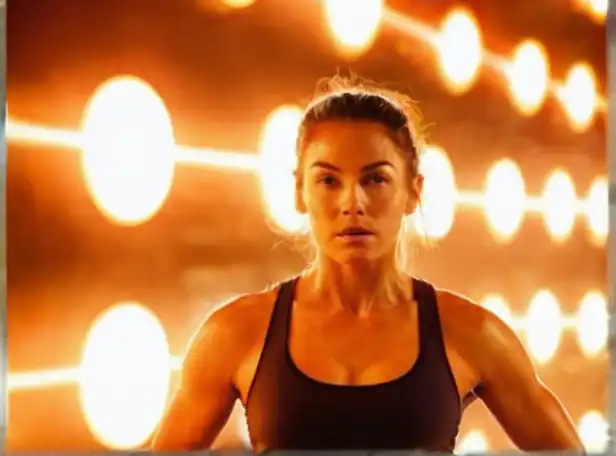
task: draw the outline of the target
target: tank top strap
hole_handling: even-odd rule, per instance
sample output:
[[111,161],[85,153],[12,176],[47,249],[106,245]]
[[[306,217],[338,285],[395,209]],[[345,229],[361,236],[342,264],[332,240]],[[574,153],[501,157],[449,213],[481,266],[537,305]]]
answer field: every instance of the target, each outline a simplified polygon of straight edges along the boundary
[[443,334],[438,310],[436,290],[431,284],[419,279],[413,278],[413,296],[418,306],[418,317],[419,333],[422,355],[434,359],[441,359],[446,361],[446,355]]
[[293,304],[298,276],[282,283],[279,287],[276,299],[274,304],[267,335],[264,350],[268,356],[272,356],[277,360],[286,353],[286,347],[289,329],[289,315]]

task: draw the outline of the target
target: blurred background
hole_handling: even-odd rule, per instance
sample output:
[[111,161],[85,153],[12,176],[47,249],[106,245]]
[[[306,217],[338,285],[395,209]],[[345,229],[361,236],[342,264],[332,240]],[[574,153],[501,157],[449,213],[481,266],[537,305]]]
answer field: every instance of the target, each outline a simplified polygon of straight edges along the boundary
[[[408,92],[418,101],[430,128],[430,143],[420,163],[427,180],[422,215],[407,222],[417,232],[413,274],[472,297],[510,323],[530,352],[542,377],[568,408],[588,448],[602,451],[607,443],[608,371],[605,244],[608,224],[608,190],[606,174],[606,0],[462,0],[291,0],[104,0],[18,0],[8,5],[7,216],[9,402],[7,446],[9,450],[80,450],[144,448],[177,384],[183,349],[194,330],[213,307],[241,293],[255,291],[300,271],[307,262],[293,245],[304,224],[293,209],[294,140],[299,117],[319,78],[350,70]],[[476,402],[465,412],[457,452],[504,450],[513,446],[483,406]],[[248,445],[243,410],[238,406],[215,448],[242,448]]]

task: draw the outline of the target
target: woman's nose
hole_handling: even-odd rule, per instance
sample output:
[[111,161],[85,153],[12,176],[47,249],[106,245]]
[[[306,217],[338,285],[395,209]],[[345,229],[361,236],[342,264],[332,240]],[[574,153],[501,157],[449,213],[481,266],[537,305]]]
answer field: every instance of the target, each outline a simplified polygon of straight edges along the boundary
[[341,212],[345,215],[355,215],[359,214],[361,215],[365,214],[365,202],[366,196],[363,188],[359,185],[351,185],[343,191],[341,197]]

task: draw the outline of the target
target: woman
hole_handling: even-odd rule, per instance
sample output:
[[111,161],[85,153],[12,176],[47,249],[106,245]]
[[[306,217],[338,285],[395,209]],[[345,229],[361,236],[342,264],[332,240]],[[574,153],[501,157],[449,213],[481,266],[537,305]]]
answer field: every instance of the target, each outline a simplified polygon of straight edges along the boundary
[[325,94],[316,99],[306,110],[298,138],[297,209],[309,217],[317,251],[315,262],[300,276],[266,292],[244,296],[213,313],[196,334],[185,357],[182,382],[154,441],[153,450],[184,450],[208,448],[224,425],[237,399],[245,405],[252,447],[257,451],[289,449],[384,449],[453,451],[464,406],[475,398],[482,399],[520,450],[548,450],[583,449],[567,411],[538,378],[528,357],[512,330],[495,316],[464,297],[406,275],[401,263],[403,222],[419,205],[423,179],[417,168],[420,142],[410,101],[397,94],[334,78]]

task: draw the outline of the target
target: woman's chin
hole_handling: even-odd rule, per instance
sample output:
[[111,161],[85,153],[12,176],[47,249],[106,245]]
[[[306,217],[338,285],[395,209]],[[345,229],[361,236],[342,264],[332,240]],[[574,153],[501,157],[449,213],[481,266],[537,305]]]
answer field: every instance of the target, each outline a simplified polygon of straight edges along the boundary
[[343,265],[356,266],[361,266],[366,265],[372,263],[379,258],[379,255],[369,249],[351,249],[339,253],[336,258],[339,263]]

